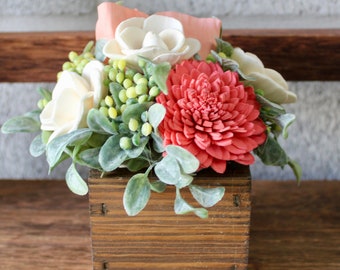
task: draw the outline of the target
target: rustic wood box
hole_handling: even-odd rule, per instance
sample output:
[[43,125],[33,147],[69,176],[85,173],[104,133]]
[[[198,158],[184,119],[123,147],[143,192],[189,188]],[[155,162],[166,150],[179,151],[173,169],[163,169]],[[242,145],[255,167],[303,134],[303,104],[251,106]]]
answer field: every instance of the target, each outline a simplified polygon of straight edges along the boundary
[[[101,179],[97,171],[91,171],[89,182],[89,196],[93,257],[93,269],[211,269],[247,269],[251,202],[250,197],[251,185],[249,167],[232,164],[228,166],[228,172],[223,175],[217,174],[209,170],[202,171],[196,177],[194,181],[200,185],[209,186],[224,186],[226,190],[225,196],[218,204],[209,209],[209,219],[201,219],[192,214],[179,216],[174,213],[173,206],[175,195],[175,190],[171,188],[160,194],[153,192],[146,208],[137,216],[131,217],[127,216],[123,208],[122,199],[127,180],[131,177],[131,173],[124,169],[120,169]],[[183,189],[182,196],[189,200],[189,190],[186,194]]]

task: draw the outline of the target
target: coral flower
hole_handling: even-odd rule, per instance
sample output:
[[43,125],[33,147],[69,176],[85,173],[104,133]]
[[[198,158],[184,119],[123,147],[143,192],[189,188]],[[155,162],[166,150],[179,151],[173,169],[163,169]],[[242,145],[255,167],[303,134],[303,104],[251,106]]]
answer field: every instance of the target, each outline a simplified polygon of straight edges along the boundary
[[167,81],[168,95],[162,94],[157,97],[157,102],[163,104],[167,110],[165,118],[159,127],[165,145],[173,144],[178,145],[186,149],[196,156],[200,162],[200,169],[211,167],[218,173],[223,173],[226,169],[227,161],[234,161],[247,166],[255,161],[251,151],[264,142],[266,138],[266,126],[259,117],[259,105],[252,87],[246,86],[240,81],[237,73],[229,71],[224,72],[218,64],[191,60],[186,60],[178,64],[170,71]]

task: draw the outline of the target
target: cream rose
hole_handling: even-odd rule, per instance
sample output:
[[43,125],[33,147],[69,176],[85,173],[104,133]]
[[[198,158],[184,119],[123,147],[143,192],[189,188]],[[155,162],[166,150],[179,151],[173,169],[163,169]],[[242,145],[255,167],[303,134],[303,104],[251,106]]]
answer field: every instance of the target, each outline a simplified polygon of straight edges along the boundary
[[264,91],[264,97],[274,102],[279,104],[286,103],[291,103],[296,102],[297,96],[292,92],[288,90],[288,84],[281,75],[281,74],[274,70],[273,69],[265,68],[261,60],[257,56],[253,54],[248,52],[244,52],[241,48],[235,48],[232,55],[231,54],[231,59],[235,60],[239,65],[240,70],[246,75],[255,79],[249,83],[256,89],[260,89]]
[[116,29],[115,34],[115,38],[107,42],[104,47],[103,50],[104,55],[113,59],[125,59],[130,66],[137,67],[138,56],[142,56],[156,63],[164,62],[168,62],[172,65],[181,60],[190,58],[200,50],[201,46],[199,40],[192,38],[186,38],[184,35],[183,27],[180,21],[171,17],[159,15],[152,15],[146,18],[140,17],[134,17],[121,22]]
[[68,133],[77,129],[87,127],[87,123],[86,120],[88,111],[93,108],[98,106],[100,100],[107,95],[107,90],[103,85],[104,67],[101,62],[95,60],[88,63],[84,68],[82,76],[74,72],[67,71],[63,71],[52,93],[52,99],[45,107],[40,115],[41,129],[47,131],[52,131],[49,142],[58,136]]

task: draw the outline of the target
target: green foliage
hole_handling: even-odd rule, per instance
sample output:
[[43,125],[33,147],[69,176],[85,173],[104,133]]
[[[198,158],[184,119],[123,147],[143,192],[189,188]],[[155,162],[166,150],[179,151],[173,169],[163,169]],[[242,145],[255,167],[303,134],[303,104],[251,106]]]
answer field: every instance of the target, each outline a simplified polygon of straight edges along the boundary
[[287,165],[292,169],[295,175],[298,182],[300,181],[302,174],[302,170],[300,166],[297,162],[292,160],[286,153],[284,149],[280,146],[279,142],[279,138],[281,135],[284,139],[288,139],[288,128],[295,120],[295,115],[286,112],[284,108],[280,105],[272,102],[263,97],[260,93],[260,90],[257,95],[257,100],[261,105],[260,116],[262,120],[263,120],[267,127],[267,138],[264,144],[257,147],[254,152],[261,160],[265,165],[278,166],[282,168]]
[[102,170],[102,168],[99,162],[99,153],[101,148],[99,147],[95,148],[91,148],[81,151],[74,157],[74,161],[79,164],[91,168],[99,170]]
[[215,205],[217,203],[223,198],[225,191],[226,190],[222,187],[210,188],[205,188],[195,185],[191,185],[189,186],[191,193],[196,200],[198,202],[204,207],[211,207]]
[[87,118],[87,122],[90,129],[94,132],[101,134],[117,134],[117,128],[114,122],[110,122],[107,117],[104,116],[101,112],[96,109],[91,109],[88,114]]
[[166,112],[166,110],[163,105],[159,104],[160,103],[155,103],[149,108],[148,113],[148,117],[150,124],[154,127],[152,128],[157,129],[159,125],[162,121],[165,116]]
[[62,155],[66,150],[68,146],[80,145],[84,143],[89,139],[92,134],[92,131],[88,129],[79,129],[70,133],[57,137],[47,144],[46,151],[47,162],[48,162],[50,167],[54,167],[59,161],[62,156]]
[[142,62],[143,60],[144,62],[142,65],[143,72],[149,77],[152,76],[155,82],[158,86],[161,91],[166,94],[168,93],[166,83],[167,78],[169,73],[171,69],[171,65],[167,62],[159,63],[161,64],[156,64],[151,61],[150,60],[143,57],[140,57]]
[[73,162],[67,171],[66,176],[66,181],[67,185],[72,192],[78,195],[86,195],[88,192],[88,187],[86,183],[81,177],[77,171],[75,166]]
[[22,115],[24,116],[20,116],[14,117],[6,121],[1,128],[1,131],[6,134],[12,133],[25,132],[36,132],[40,131],[40,122],[35,119],[34,117],[26,115]]
[[100,61],[104,61],[106,57],[103,53],[103,48],[107,41],[106,39],[98,39],[100,40],[96,40],[95,47],[95,55],[96,59]]
[[128,155],[125,150],[121,149],[119,145],[119,143],[121,136],[117,135],[119,136],[111,136],[104,144],[101,148],[99,154],[99,162],[104,171],[112,171],[116,169],[127,159]]
[[227,57],[230,57],[232,55],[233,51],[233,47],[229,42],[222,40],[224,39],[218,38],[216,40],[217,47],[216,49],[217,53],[223,52]]
[[38,88],[38,92],[42,98],[49,102],[52,98],[52,92],[50,90],[42,88]]
[[149,180],[145,174],[140,173],[135,175],[128,181],[123,197],[123,202],[124,208],[129,216],[134,216],[138,214],[147,204],[150,197],[151,191]]
[[253,81],[254,79],[250,76],[245,75],[240,69],[239,66],[239,64],[235,61],[231,59],[224,56],[225,57],[220,56],[222,55],[214,51],[211,51],[211,56],[213,60],[218,62],[224,71],[230,70],[231,71],[237,72],[242,79],[249,81]]
[[199,160],[192,154],[188,151],[181,147],[173,145],[168,145],[166,148],[166,153],[167,151],[168,155],[177,160],[177,161],[180,165],[183,172],[188,174],[196,172],[199,166]]
[[181,215],[189,213],[191,213],[191,212],[197,215],[198,217],[203,218],[208,218],[208,211],[204,208],[194,208],[183,199],[180,193],[180,191],[177,187],[176,191],[176,195],[174,207],[174,210],[176,214],[181,214]]
[[40,134],[34,138],[30,145],[29,152],[30,150],[30,154],[34,157],[38,157],[42,155],[45,151],[46,150],[46,146],[43,142],[42,138],[42,134]]

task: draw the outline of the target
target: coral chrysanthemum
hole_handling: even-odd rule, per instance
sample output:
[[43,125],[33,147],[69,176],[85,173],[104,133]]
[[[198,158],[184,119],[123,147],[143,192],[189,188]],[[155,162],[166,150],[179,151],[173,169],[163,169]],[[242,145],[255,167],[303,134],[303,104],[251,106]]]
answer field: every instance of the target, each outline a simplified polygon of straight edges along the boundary
[[166,109],[166,115],[159,128],[165,145],[173,144],[178,145],[186,149],[196,156],[200,162],[200,169],[211,167],[217,172],[222,173],[226,170],[227,161],[234,161],[247,166],[255,161],[251,151],[266,140],[266,126],[259,117],[260,106],[256,100],[254,89],[241,83],[236,72],[228,71],[224,72],[218,64],[201,61],[185,60],[175,66],[170,72],[167,80],[168,94],[162,94],[157,97],[157,102],[163,104]]

